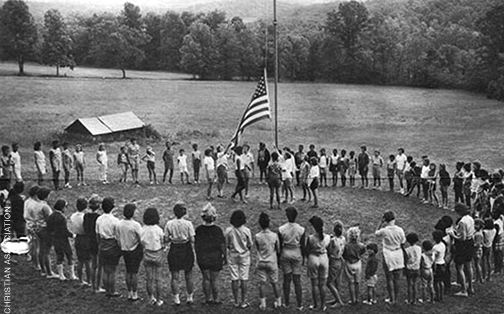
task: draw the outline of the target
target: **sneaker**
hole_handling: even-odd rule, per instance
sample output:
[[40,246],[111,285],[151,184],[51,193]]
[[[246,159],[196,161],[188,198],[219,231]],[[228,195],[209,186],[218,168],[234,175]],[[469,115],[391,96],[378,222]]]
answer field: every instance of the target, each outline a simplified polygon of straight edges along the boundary
[[468,293],[467,292],[463,292],[461,291],[459,292],[454,294],[454,296],[459,297],[468,297]]

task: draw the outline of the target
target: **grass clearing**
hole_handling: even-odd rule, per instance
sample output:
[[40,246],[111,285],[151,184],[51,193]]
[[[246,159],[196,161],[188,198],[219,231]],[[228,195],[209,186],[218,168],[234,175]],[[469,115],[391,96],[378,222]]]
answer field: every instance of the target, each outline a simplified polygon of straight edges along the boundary
[[[401,147],[416,158],[427,153],[435,163],[446,162],[451,174],[455,161],[479,159],[488,170],[504,165],[504,158],[500,152],[502,103],[487,99],[483,96],[459,91],[350,85],[283,83],[279,87],[279,138],[281,147],[314,143],[318,148],[356,150],[364,142],[371,149],[379,148],[385,156]],[[79,117],[87,117],[132,110],[148,124],[152,124],[164,137],[180,142],[179,146],[190,152],[190,143],[197,142],[202,147],[229,140],[255,87],[256,82],[202,82],[185,80],[183,75],[129,71],[130,80],[100,79],[120,71],[110,70],[82,69],[86,75],[62,78],[0,76],[0,143],[20,142],[23,165],[23,177],[29,181],[35,177],[32,155],[33,142],[41,140],[47,145],[54,135]],[[22,258],[15,257],[20,263],[14,268],[13,305],[18,313],[163,313],[167,311],[179,313],[254,313],[258,311],[257,280],[251,280],[249,298],[253,307],[247,310],[235,310],[228,301],[222,307],[205,307],[199,303],[203,300],[199,270],[195,268],[196,306],[154,308],[142,303],[132,305],[124,300],[109,300],[101,295],[97,296],[71,282],[41,279]],[[295,205],[300,211],[299,222],[305,226],[312,214],[320,215],[325,219],[327,232],[332,230],[332,220],[341,219],[347,226],[360,223],[364,241],[374,240],[373,233],[383,212],[390,209],[396,212],[398,223],[407,231],[417,231],[422,239],[429,238],[434,223],[445,211],[419,204],[417,200],[386,192],[345,188],[321,188],[320,193],[321,208],[314,210],[299,201]],[[163,226],[172,215],[171,209],[178,200],[188,203],[188,217],[196,226],[200,224],[199,211],[205,203],[205,186],[146,186],[133,188],[128,184],[115,183],[103,187],[92,180],[98,177],[95,159],[96,145],[86,144],[84,148],[87,162],[86,176],[93,185],[53,193],[50,198],[51,205],[57,198],[66,198],[73,205],[77,197],[97,192],[103,196],[113,196],[116,200],[118,218],[125,203],[135,201],[140,209],[136,216],[138,220],[146,206],[155,206],[161,211]],[[370,307],[362,305],[337,309],[342,313],[497,313],[502,312],[504,281],[502,277],[487,285],[476,285],[476,296],[464,300],[447,297],[444,304],[390,307],[382,303],[386,293],[383,272],[379,266],[378,305]],[[218,224],[224,228],[228,225],[230,213],[237,208],[245,210],[253,233],[258,232],[257,220],[260,212],[267,209],[267,188],[253,182],[249,205],[233,204],[226,200],[213,202],[219,213]],[[263,140],[270,148],[273,142],[272,124],[264,121],[245,130],[244,140],[254,145]],[[120,171],[113,163],[120,143],[107,143],[110,179],[117,181]],[[222,295],[226,301],[231,300],[229,276],[226,268],[221,274]],[[272,217],[274,231],[285,220],[283,211],[267,211]],[[165,301],[171,302],[168,270],[164,268],[163,292]],[[37,75],[52,74],[52,68],[29,65],[26,70]],[[303,275],[304,299],[307,306],[310,302],[309,279]],[[118,289],[124,291],[124,267],[121,261],[118,273]],[[140,270],[140,294],[145,300],[144,269]],[[151,143],[160,160],[164,143],[160,142]],[[13,64],[0,64],[0,73],[12,72]],[[140,179],[147,183],[147,170],[141,164]],[[401,299],[405,296],[406,282],[403,278]],[[348,292],[344,283],[343,298],[348,301]],[[159,176],[163,165],[158,160],[157,171]],[[234,186],[228,185],[226,189],[228,196]],[[173,181],[178,183],[179,179],[176,174]],[[291,308],[280,313],[291,313]]]

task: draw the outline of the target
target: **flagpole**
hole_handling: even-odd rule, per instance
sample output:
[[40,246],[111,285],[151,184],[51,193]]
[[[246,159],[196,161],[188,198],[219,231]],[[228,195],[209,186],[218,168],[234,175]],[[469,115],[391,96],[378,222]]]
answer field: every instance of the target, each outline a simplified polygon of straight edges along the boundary
[[274,88],[275,92],[274,101],[275,115],[274,119],[275,123],[275,145],[278,149],[278,86],[277,88],[278,82],[278,46],[277,23],[276,0],[273,0],[273,12],[274,18],[273,16],[274,36]]

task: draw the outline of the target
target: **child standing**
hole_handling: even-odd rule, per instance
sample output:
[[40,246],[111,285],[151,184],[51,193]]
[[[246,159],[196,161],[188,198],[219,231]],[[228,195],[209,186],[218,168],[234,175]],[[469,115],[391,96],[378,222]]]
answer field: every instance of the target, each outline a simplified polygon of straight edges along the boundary
[[384,163],[383,159],[380,155],[380,152],[377,150],[375,150],[374,154],[372,157],[372,166],[373,184],[373,188],[376,189],[381,189],[381,167],[382,169]]
[[83,221],[83,225],[88,244],[89,244],[89,251],[91,258],[91,282],[92,288],[95,293],[100,292],[105,292],[100,287],[102,275],[102,265],[98,258],[98,244],[96,230],[96,221],[99,217],[101,215],[97,212],[100,207],[102,200],[97,194],[93,194],[89,200],[89,207],[90,211],[84,215]]
[[[327,175],[328,159],[326,155],[326,151],[323,147],[320,151],[319,163],[320,173],[320,186],[324,186],[327,187]],[[337,181],[337,176],[336,174],[336,179],[334,179],[334,174],[333,176],[333,180]]]
[[257,234],[255,236],[255,244],[257,249],[258,259],[256,270],[260,281],[259,293],[260,295],[260,310],[266,310],[266,303],[265,286],[268,280],[269,280],[272,286],[275,298],[274,307],[277,308],[282,304],[278,286],[278,261],[277,256],[280,252],[280,246],[277,234],[271,231],[269,227],[270,220],[268,215],[264,212],[260,214],[259,220],[259,224],[262,230]]
[[482,266],[483,246],[484,237],[483,234],[484,222],[481,218],[474,219],[475,233],[473,237],[474,241],[474,250],[473,263],[475,270],[475,278],[476,282],[484,283],[483,282]]
[[[246,308],[250,305],[246,302],[247,294],[247,282],[249,277],[250,259],[250,251],[252,247],[252,238],[250,229],[245,226],[246,220],[244,212],[240,210],[236,210],[231,214],[230,222],[232,226],[227,228],[225,232],[226,243],[229,254],[229,259],[228,257],[231,279],[231,283],[234,300],[234,306],[238,308]],[[239,291],[241,287],[241,304],[239,301]]]
[[2,156],[0,157],[1,163],[1,175],[2,179],[6,180],[7,186],[7,190],[10,189],[10,182],[11,184],[13,165],[11,155],[10,147],[6,145],[5,145],[1,147],[2,152]]
[[494,240],[496,234],[496,230],[494,226],[493,218],[486,218],[484,221],[485,226],[483,232],[482,230],[483,236],[483,244],[482,251],[483,249],[482,264],[482,268],[483,278],[490,282],[491,266],[491,256],[492,244]]
[[149,175],[149,180],[151,185],[153,184],[157,184],[157,179],[155,171],[155,154],[151,147],[147,145],[146,151],[146,155],[142,156],[142,160],[147,162],[147,168]]
[[120,167],[122,171],[122,175],[120,179],[119,178],[119,182],[125,182],[126,184],[127,178],[127,174],[130,163],[129,157],[125,146],[121,146],[120,151],[117,156],[117,163],[119,167]]
[[333,307],[339,305],[344,305],[340,295],[341,283],[341,275],[344,267],[343,254],[344,248],[346,244],[346,239],[343,233],[343,223],[339,220],[335,221],[333,229],[334,235],[331,239],[328,249],[329,265],[329,275],[327,283],[327,287],[335,299],[333,301],[327,302]]
[[346,185],[346,179],[347,181],[346,173],[349,166],[349,160],[347,156],[346,155],[347,151],[343,149],[342,151],[341,149],[341,157],[340,159],[337,167],[339,171],[342,185],[342,187],[345,187]]
[[102,142],[98,147],[98,150],[96,155],[96,159],[99,165],[99,180],[104,184],[110,184],[107,180],[108,159],[106,149],[105,151],[105,146]]
[[462,170],[463,176],[463,193],[465,201],[466,207],[467,205],[470,210],[471,206],[471,190],[472,182],[474,175],[471,169],[471,163],[467,163],[463,165],[463,172]]
[[436,194],[436,184],[437,178],[436,165],[432,162],[429,166],[428,178],[427,179],[428,189],[428,193],[429,205],[434,205],[433,201],[435,201],[435,206],[439,206],[439,201]]
[[432,233],[435,244],[432,249],[434,261],[433,265],[434,279],[434,287],[436,295],[435,301],[443,301],[444,291],[445,265],[446,246],[443,240],[444,234],[441,230],[436,230]]
[[59,177],[62,167],[63,167],[62,162],[62,155],[61,151],[59,147],[60,146],[59,141],[56,140],[52,142],[52,144],[53,148],[50,150],[49,154],[49,158],[53,176],[53,181],[55,190],[59,190]]
[[140,160],[140,147],[135,138],[131,138],[130,141],[130,145],[128,145],[128,154],[130,165],[132,176],[133,182],[138,185],[138,172]]
[[395,156],[392,154],[389,155],[389,159],[387,162],[387,173],[389,184],[389,190],[393,192],[394,190],[394,178],[397,166],[397,164],[395,160]]
[[416,303],[417,287],[417,280],[420,275],[420,271],[421,257],[422,251],[420,247],[417,243],[419,241],[417,233],[410,233],[406,236],[406,240],[409,245],[405,250],[406,260],[406,270],[405,270],[407,281],[407,298],[406,303],[414,305]]
[[192,162],[194,175],[194,180],[195,184],[199,184],[199,176],[201,165],[201,151],[198,150],[198,146],[197,144],[193,144],[192,146],[193,150],[191,154],[192,158]]
[[174,167],[173,160],[174,151],[171,149],[171,145],[170,141],[165,143],[166,148],[164,152],[163,153],[164,169],[163,178],[163,184],[166,180],[166,177],[169,171],[168,183],[172,184],[172,179]]
[[159,226],[159,214],[156,208],[150,207],[145,210],[143,217],[143,221],[145,225],[142,229],[140,235],[140,240],[144,250],[144,264],[146,272],[146,288],[150,304],[160,306],[164,303],[161,297],[161,278],[162,268],[165,256],[165,251],[163,245],[163,241],[164,235],[163,231]]
[[278,152],[273,152],[271,155],[271,163],[267,167],[267,174],[266,179],[270,192],[270,209],[273,209],[273,202],[276,193],[277,208],[280,209],[280,197],[279,190],[282,183],[281,178],[282,172],[282,168],[278,160],[279,156]]
[[73,238],[74,236],[67,228],[67,220],[63,214],[68,203],[64,200],[60,199],[55,203],[53,212],[49,217],[47,221],[47,230],[52,240],[57,258],[57,269],[60,280],[66,280],[63,271],[63,262],[65,256],[70,269],[70,280],[79,280],[76,276],[72,258],[72,251],[69,243],[68,238]]
[[454,187],[455,198],[454,202],[457,203],[459,202],[464,203],[463,183],[464,179],[464,175],[462,169],[465,163],[458,161],[455,166],[456,169],[453,176],[453,189]]
[[420,303],[427,302],[427,291],[430,297],[429,302],[434,303],[434,289],[433,280],[434,276],[433,271],[434,258],[433,254],[433,244],[427,240],[422,242],[422,246],[423,252],[421,256],[420,271],[420,275],[422,282],[422,299],[419,300]]
[[359,284],[361,277],[362,267],[361,256],[365,253],[366,249],[364,245],[360,241],[360,231],[359,227],[353,227],[348,230],[348,236],[349,240],[346,244],[342,256],[345,261],[345,272],[348,282],[350,297],[349,305],[350,304],[356,305],[358,303],[359,291]]
[[68,143],[64,142],[62,146],[63,146],[63,150],[62,155],[63,160],[64,180],[65,184],[64,187],[67,188],[71,188],[71,186],[69,182],[70,174],[71,170],[73,166],[73,157],[68,147]]
[[377,257],[378,247],[376,243],[369,243],[365,246],[368,253],[368,257],[365,270],[365,275],[367,290],[367,300],[363,301],[364,304],[371,305],[377,303],[375,288],[378,278],[377,273],[378,265],[378,261]]
[[14,174],[14,178],[16,182],[20,182],[23,181],[21,174],[21,157],[19,153],[19,144],[17,143],[13,143],[11,147],[12,147],[12,152],[10,153],[12,164],[12,173]]
[[187,292],[186,302],[190,305],[194,303],[193,296],[193,275],[192,271],[194,264],[194,257],[193,248],[195,233],[193,225],[191,222],[183,218],[187,212],[186,207],[182,204],[175,204],[173,211],[175,215],[175,219],[168,221],[165,227],[165,235],[166,239],[170,244],[168,255],[168,263],[171,274],[171,287],[175,306],[181,305],[179,288],[180,272],[183,271],[186,283],[186,294]]
[[[77,212],[73,213],[70,217],[71,229],[75,236],[75,240],[74,244],[77,257],[78,261],[77,266],[77,276],[83,285],[89,286],[91,282],[91,265],[90,244],[86,236],[84,228],[84,217],[88,204],[87,200],[83,198],[78,198],[76,204]],[[82,271],[85,266],[85,269],[87,281],[84,281]]]
[[357,160],[355,157],[355,153],[354,151],[350,151],[349,154],[348,169],[349,181],[350,187],[355,187],[355,177],[357,170]]
[[205,150],[205,156],[203,161],[203,165],[205,173],[206,178],[208,183],[207,196],[207,200],[212,200],[211,193],[213,184],[215,181],[215,161],[212,156],[212,150],[208,148],[208,149]]
[[311,167],[309,172],[307,184],[310,188],[311,192],[312,192],[314,201],[314,205],[310,206],[313,208],[318,208],[318,205],[317,190],[319,186],[320,169],[319,168],[317,158],[312,157],[314,158],[311,158]]
[[37,181],[38,185],[42,184],[44,180],[44,176],[46,173],[46,162],[45,155],[41,148],[42,146],[41,142],[36,142],[34,145],[34,160],[37,172]]
[[310,164],[308,160],[308,156],[306,154],[300,166],[300,172],[299,176],[301,185],[303,190],[303,197],[300,201],[307,201],[306,196],[308,196],[308,201],[311,201],[311,194],[310,189],[308,185],[308,178],[310,171]]
[[138,289],[138,272],[140,264],[143,258],[143,249],[141,243],[141,225],[133,219],[134,213],[137,207],[133,204],[125,204],[123,211],[124,219],[120,221],[117,227],[117,234],[122,252],[126,269],[126,284],[128,292],[128,300],[135,301],[139,300],[137,291]]
[[446,170],[446,165],[444,164],[440,164],[439,167],[439,180],[442,199],[442,201],[440,205],[443,209],[448,209],[448,189],[450,185],[451,181],[449,173]]
[[181,178],[181,183],[184,184],[184,174],[186,177],[186,183],[189,184],[190,184],[189,179],[188,167],[187,162],[187,157],[185,154],[185,153],[184,149],[180,149],[179,154],[178,158],[177,156],[177,161]]
[[84,170],[85,162],[83,149],[81,144],[77,144],[76,147],[75,151],[73,155],[73,160],[76,171],[77,177],[77,184],[78,186],[83,185],[81,186],[86,186],[86,184],[84,180]]
[[[338,153],[337,149],[333,149],[332,153],[333,152],[332,156],[330,156],[329,161],[329,171],[331,172],[332,176],[332,186],[335,187],[337,186],[338,172],[338,165],[340,161],[340,157],[338,154]],[[325,150],[324,153],[325,155]]]

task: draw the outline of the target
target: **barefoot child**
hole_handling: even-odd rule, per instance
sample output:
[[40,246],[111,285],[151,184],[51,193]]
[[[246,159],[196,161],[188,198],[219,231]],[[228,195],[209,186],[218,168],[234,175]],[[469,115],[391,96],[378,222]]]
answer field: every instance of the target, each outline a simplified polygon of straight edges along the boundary
[[117,159],[117,163],[119,167],[120,167],[122,171],[122,175],[120,179],[119,178],[119,182],[126,182],[127,180],[127,176],[128,170],[130,166],[130,162],[126,147],[122,146],[119,153],[118,154]]
[[65,256],[70,269],[70,279],[75,280],[79,279],[75,275],[75,269],[73,264],[72,253],[68,238],[73,238],[74,235],[67,229],[67,222],[66,218],[63,214],[68,203],[64,200],[60,199],[55,202],[53,213],[49,217],[47,221],[47,230],[51,238],[57,257],[57,269],[60,280],[66,280],[63,270],[63,263]]
[[[91,262],[90,245],[88,239],[85,234],[84,225],[84,217],[88,204],[87,200],[83,198],[78,198],[76,202],[76,206],[77,212],[73,213],[70,217],[71,227],[72,232],[75,234],[75,241],[74,245],[78,261],[77,266],[77,276],[83,285],[89,286],[91,282]],[[86,277],[87,281],[83,281],[83,275],[82,271],[85,266]]]
[[275,298],[274,307],[279,308],[282,304],[278,286],[278,263],[277,256],[280,251],[279,245],[280,246],[277,234],[271,231],[269,227],[270,220],[268,215],[264,212],[260,214],[259,220],[259,224],[262,230],[262,231],[255,235],[255,244],[257,249],[258,259],[256,270],[260,281],[260,286],[259,290],[260,298],[260,310],[266,310],[266,303],[265,286],[268,280],[271,284]]
[[420,271],[420,275],[422,283],[422,299],[419,300],[419,303],[428,302],[427,295],[427,291],[429,295],[429,302],[433,303],[434,301],[433,270],[434,258],[432,249],[433,247],[432,243],[427,240],[422,242],[422,246],[423,252],[421,256]]
[[369,243],[365,246],[368,253],[368,257],[365,270],[365,274],[367,290],[367,300],[363,301],[364,304],[371,305],[377,303],[377,300],[375,291],[375,287],[377,283],[378,277],[377,275],[378,263],[377,255],[378,251],[378,247],[376,243]]
[[144,249],[144,264],[146,272],[146,288],[150,304],[160,306],[164,303],[161,297],[161,276],[165,253],[163,242],[164,234],[162,229],[158,225],[160,217],[156,208],[150,207],[145,210],[143,217],[144,226],[142,228],[140,235],[141,243]]
[[348,236],[349,240],[346,244],[342,256],[345,261],[345,274],[348,281],[349,291],[350,295],[350,299],[349,304],[358,304],[359,292],[359,284],[361,277],[362,269],[362,265],[361,256],[365,253],[366,249],[364,245],[360,241],[360,231],[359,227],[351,227],[348,231]]
[[83,149],[81,144],[77,144],[76,147],[75,151],[73,155],[73,161],[76,172],[77,178],[77,186],[86,186],[86,184],[84,180],[84,173],[85,161]]
[[405,250],[406,260],[406,271],[405,271],[407,282],[407,298],[406,303],[413,305],[416,303],[417,291],[417,280],[420,275],[420,270],[421,256],[422,252],[421,247],[416,243],[419,241],[417,233],[410,233],[406,236],[406,240],[409,245]]

